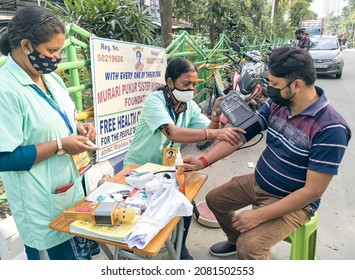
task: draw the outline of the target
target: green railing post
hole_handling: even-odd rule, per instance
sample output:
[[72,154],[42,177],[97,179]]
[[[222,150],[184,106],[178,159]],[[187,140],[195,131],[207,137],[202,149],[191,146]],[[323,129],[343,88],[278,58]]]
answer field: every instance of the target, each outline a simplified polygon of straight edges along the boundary
[[[178,51],[181,52],[185,52],[186,48],[185,49],[185,44],[180,44],[178,48]],[[179,35],[184,36],[185,36],[185,33],[188,33],[184,30],[179,30]]]
[[7,56],[1,56],[0,59],[0,67],[2,67],[5,63],[7,59]]
[[[78,68],[73,68],[75,69],[69,69],[69,75],[70,85],[73,86],[79,86],[80,84],[80,78]],[[77,91],[73,93],[72,93],[71,97],[73,101],[75,104],[76,109],[80,112],[83,110],[82,101],[82,95],[81,91]],[[67,54],[67,58],[69,62],[76,62],[78,61],[76,52],[76,48],[74,44],[69,44],[66,48]],[[67,33],[67,38],[69,39],[74,36],[74,32],[71,27],[72,27],[71,23],[69,26],[69,30]]]

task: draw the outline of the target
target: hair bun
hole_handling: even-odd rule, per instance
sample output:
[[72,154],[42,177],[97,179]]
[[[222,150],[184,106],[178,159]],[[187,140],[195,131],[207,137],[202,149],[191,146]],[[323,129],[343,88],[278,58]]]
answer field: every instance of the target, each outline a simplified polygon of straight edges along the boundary
[[4,55],[6,56],[11,52],[11,48],[9,40],[9,33],[6,31],[0,34],[0,52]]

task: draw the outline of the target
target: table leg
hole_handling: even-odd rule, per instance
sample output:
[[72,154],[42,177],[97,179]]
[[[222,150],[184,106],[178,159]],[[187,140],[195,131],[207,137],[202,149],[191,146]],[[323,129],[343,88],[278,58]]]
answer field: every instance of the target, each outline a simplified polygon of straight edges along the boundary
[[151,257],[150,256],[146,256],[135,254],[132,252],[124,250],[116,246],[114,256],[114,260],[118,260],[122,258],[125,258],[133,260],[144,260],[151,259]]
[[113,260],[113,255],[111,251],[105,243],[99,243],[99,246],[102,248],[109,260]]
[[184,220],[185,219],[181,218],[177,227],[177,236],[175,244],[175,251],[170,239],[168,239],[165,243],[165,245],[169,253],[170,258],[174,260],[178,260],[180,259],[182,243],[184,228]]

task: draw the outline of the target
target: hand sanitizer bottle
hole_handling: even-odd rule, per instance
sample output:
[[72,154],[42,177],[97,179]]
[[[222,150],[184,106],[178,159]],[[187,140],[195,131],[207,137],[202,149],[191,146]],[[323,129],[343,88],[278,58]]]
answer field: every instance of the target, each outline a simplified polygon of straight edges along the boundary
[[180,150],[179,150],[176,156],[176,174],[175,178],[178,186],[178,190],[183,194],[185,195],[185,178],[183,164],[182,156],[181,155]]

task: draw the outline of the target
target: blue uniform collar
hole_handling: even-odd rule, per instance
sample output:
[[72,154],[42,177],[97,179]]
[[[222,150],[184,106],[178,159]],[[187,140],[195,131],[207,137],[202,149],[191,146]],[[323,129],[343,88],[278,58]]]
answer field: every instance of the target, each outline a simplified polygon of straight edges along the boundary
[[7,57],[6,67],[10,70],[9,71],[21,85],[25,86],[32,85],[34,84],[33,80],[30,77],[13,59],[10,53]]

